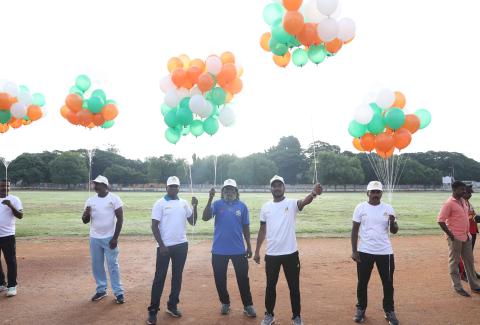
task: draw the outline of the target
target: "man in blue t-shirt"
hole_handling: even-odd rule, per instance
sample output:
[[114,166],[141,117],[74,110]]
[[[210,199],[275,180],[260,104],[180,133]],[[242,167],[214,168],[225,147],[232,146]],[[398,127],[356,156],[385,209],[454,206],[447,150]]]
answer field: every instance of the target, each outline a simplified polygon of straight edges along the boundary
[[[224,183],[221,192],[221,199],[216,201],[212,204],[213,199],[215,195],[215,188],[210,189],[209,199],[203,213],[203,220],[207,221],[214,217],[215,219],[214,236],[212,248],[212,263],[214,274],[215,282],[221,304],[221,314],[226,315],[230,313],[230,300],[227,288],[227,271],[229,260],[232,260],[244,308],[244,313],[250,317],[256,317],[256,313],[253,305],[249,282],[248,271],[248,258],[252,258],[251,242],[250,244],[249,214],[247,206],[239,200],[239,194],[236,181],[232,179],[227,179]],[[246,249],[243,240],[245,239],[247,248]]]

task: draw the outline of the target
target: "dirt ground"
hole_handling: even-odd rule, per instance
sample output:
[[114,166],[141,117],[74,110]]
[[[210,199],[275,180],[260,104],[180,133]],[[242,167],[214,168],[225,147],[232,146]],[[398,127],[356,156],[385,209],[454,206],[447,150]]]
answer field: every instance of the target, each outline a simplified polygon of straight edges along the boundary
[[[127,302],[123,305],[115,305],[110,291],[107,299],[94,303],[89,300],[96,288],[91,274],[87,238],[37,239],[17,239],[17,253],[19,273],[18,296],[12,298],[0,297],[0,324],[145,324],[155,263],[155,244],[148,238],[122,237],[120,243],[120,266]],[[395,299],[397,315],[402,324],[436,325],[441,324],[480,324],[480,295],[465,298],[453,293],[447,268],[447,243],[442,236],[398,237],[393,239],[396,262],[395,281]],[[305,324],[353,324],[351,319],[356,301],[356,272],[354,263],[349,258],[350,246],[348,238],[338,239],[300,239],[302,312]],[[184,274],[179,308],[183,311],[183,318],[173,319],[164,312],[170,288],[168,277],[157,324],[259,324],[264,310],[264,298],[265,280],[264,266],[250,262],[250,277],[255,306],[259,316],[255,319],[247,319],[242,313],[241,301],[231,264],[229,270],[228,284],[232,303],[232,313],[227,316],[221,316],[210,261],[210,240],[191,244]],[[386,324],[382,311],[382,289],[378,274],[375,269],[369,288],[369,303],[366,324]],[[276,324],[281,325],[290,324],[291,311],[287,285],[283,274],[277,287]],[[480,257],[478,249],[476,255],[477,261]]]

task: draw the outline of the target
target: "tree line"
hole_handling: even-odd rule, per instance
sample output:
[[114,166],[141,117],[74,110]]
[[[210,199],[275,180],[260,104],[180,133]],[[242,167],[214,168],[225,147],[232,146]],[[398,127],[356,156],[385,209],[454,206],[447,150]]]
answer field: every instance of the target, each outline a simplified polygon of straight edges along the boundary
[[[321,183],[330,185],[363,184],[377,178],[366,154],[340,150],[338,146],[320,141],[313,142],[306,148],[302,148],[298,139],[293,136],[281,137],[277,144],[261,152],[242,157],[227,154],[202,157],[193,154],[191,170],[193,182],[197,184],[212,184],[215,176],[215,158],[216,162],[217,184],[228,178],[234,178],[241,185],[265,185],[274,174],[282,175],[288,184],[305,184],[312,183],[314,176],[314,151],[318,173],[318,178]],[[183,183],[190,183],[188,162],[169,154],[158,157],[149,157],[143,160],[134,160],[123,157],[114,146],[104,150],[96,150],[92,163],[92,179],[100,174],[105,175],[114,184],[130,185],[135,184],[164,183],[168,176],[177,175]],[[8,172],[9,179],[14,183],[25,186],[43,183],[64,184],[84,184],[88,178],[88,158],[86,150],[80,149],[69,151],[47,151],[40,153],[23,153],[11,162]],[[454,175],[456,179],[480,181],[480,163],[460,153],[450,152],[430,152],[406,154],[407,159],[399,184],[438,185],[442,183],[442,176]],[[0,176],[5,177],[5,169],[0,169]]]

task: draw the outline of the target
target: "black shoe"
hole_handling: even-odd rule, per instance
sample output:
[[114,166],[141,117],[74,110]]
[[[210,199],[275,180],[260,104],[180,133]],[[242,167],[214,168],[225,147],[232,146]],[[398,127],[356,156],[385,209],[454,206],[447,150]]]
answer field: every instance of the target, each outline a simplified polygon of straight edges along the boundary
[[115,298],[115,302],[118,304],[122,304],[125,303],[124,295],[123,294],[119,294],[121,295],[117,295]]
[[157,313],[155,312],[149,312],[148,314],[148,318],[146,322],[147,324],[151,325],[155,325],[157,321]]
[[394,311],[390,311],[385,313],[385,318],[388,322],[391,325],[399,325],[399,322],[396,316]]
[[462,288],[463,289],[455,289],[455,292],[460,295],[466,297],[470,297],[470,294],[467,292]]
[[91,299],[91,301],[98,301],[104,298],[108,295],[106,292],[97,292]]
[[478,279],[480,279],[480,274],[478,273],[476,273],[477,280]]
[[353,318],[353,319],[356,323],[360,323],[364,321],[365,319],[365,310],[360,308],[357,308],[355,315]]
[[472,292],[475,293],[480,294],[480,288],[475,288],[477,289],[472,289]]
[[182,316],[182,314],[180,310],[176,308],[173,308],[167,307],[166,313],[167,313],[173,317],[174,317],[178,318]]

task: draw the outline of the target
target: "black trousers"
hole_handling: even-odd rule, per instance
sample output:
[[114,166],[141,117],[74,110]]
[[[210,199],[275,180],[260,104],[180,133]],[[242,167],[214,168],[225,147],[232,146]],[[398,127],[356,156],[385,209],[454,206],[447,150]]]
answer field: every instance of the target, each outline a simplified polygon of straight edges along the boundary
[[[0,285],[6,285],[6,283],[8,287],[15,287],[17,284],[16,279],[17,281],[17,273],[16,250],[16,244],[15,235],[10,236],[0,237]],[[5,260],[7,268],[7,275],[8,285],[5,280],[5,275],[3,271],[1,259],[2,253],[3,253]]]
[[394,311],[394,303],[393,294],[394,296],[393,278],[395,266],[394,259],[394,255],[376,255],[360,252],[360,256],[361,262],[357,264],[358,285],[357,286],[357,298],[358,300],[357,307],[366,310],[368,300],[367,295],[368,285],[374,264],[376,264],[382,283],[384,295],[383,302],[383,308],[385,312]]
[[247,256],[245,254],[239,255],[222,255],[212,254],[212,265],[214,273],[214,277],[216,286],[220,301],[223,304],[230,304],[230,299],[227,287],[227,272],[229,260],[232,260],[241,297],[243,305],[245,306],[253,305],[250,288],[248,272],[249,268]]
[[300,271],[300,263],[298,251],[292,254],[276,256],[266,255],[265,260],[267,283],[265,298],[265,305],[267,313],[274,315],[274,309],[276,301],[276,287],[278,280],[281,266],[283,266],[283,270],[287,281],[290,293],[290,298],[293,317],[300,316],[301,308],[299,279]]
[[168,255],[161,255],[158,247],[157,249],[156,270],[151,293],[151,302],[148,310],[152,312],[157,312],[159,308],[161,296],[163,292],[166,277],[170,260],[172,261],[171,291],[167,305],[168,308],[172,309],[176,309],[179,302],[179,297],[181,289],[183,271],[188,251],[188,243],[183,243],[181,244],[175,245],[168,247],[169,252]]

